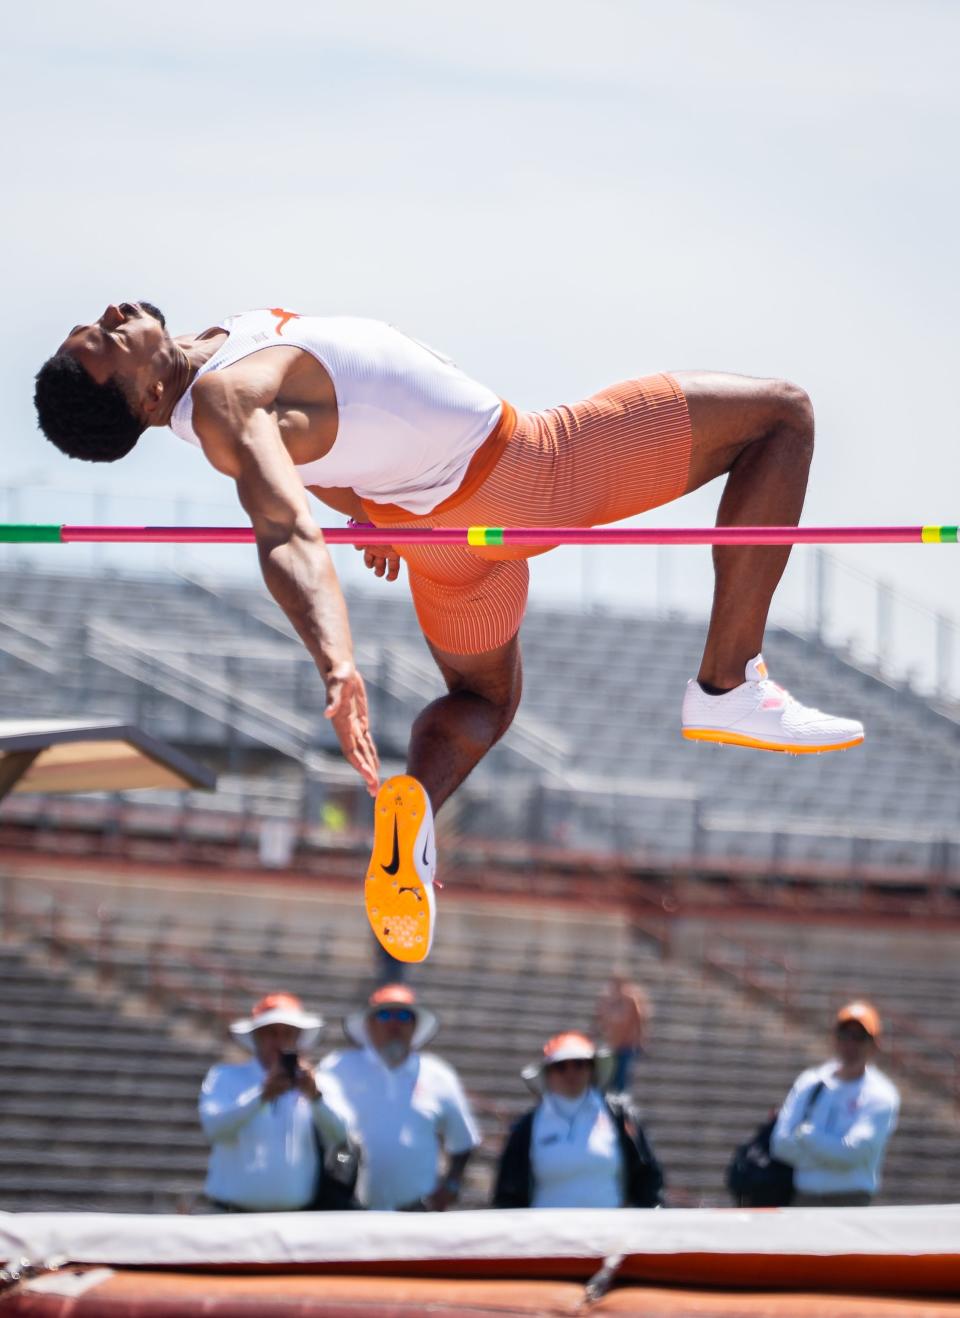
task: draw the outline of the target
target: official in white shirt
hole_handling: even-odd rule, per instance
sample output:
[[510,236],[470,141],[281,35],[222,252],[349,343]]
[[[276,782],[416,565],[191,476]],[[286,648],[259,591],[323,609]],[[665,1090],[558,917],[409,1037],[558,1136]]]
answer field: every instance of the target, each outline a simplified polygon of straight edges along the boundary
[[[805,1070],[795,1082],[781,1110],[771,1138],[771,1153],[794,1168],[795,1206],[865,1206],[871,1203],[879,1185],[882,1161],[899,1114],[899,1093],[891,1081],[870,1062],[881,1038],[881,1020],[874,1006],[859,1000],[845,1005],[836,1016],[834,1032],[835,1057],[826,1064]],[[811,1103],[807,1103],[817,1085],[823,1086]]]
[[358,1046],[332,1053],[322,1061],[318,1076],[325,1089],[329,1079],[335,1080],[351,1114],[351,1132],[363,1147],[357,1195],[367,1209],[444,1211],[459,1197],[464,1168],[481,1139],[460,1082],[453,1068],[435,1055],[419,1051],[437,1031],[436,1015],[418,1004],[413,990],[404,984],[390,984],[373,991],[365,1009],[353,1013],[344,1023],[345,1033]]
[[254,1055],[246,1063],[213,1065],[204,1079],[199,1102],[200,1121],[211,1146],[205,1194],[213,1206],[222,1211],[289,1211],[311,1207],[316,1198],[321,1170],[321,1150],[343,1145],[347,1132],[335,1079],[325,1080],[321,1093],[314,1071],[301,1055],[312,1048],[324,1023],[320,1017],[305,1012],[298,997],[288,993],[271,993],[254,1005],[250,1018],[234,1022],[229,1029],[235,1040]]
[[541,1059],[522,1073],[527,1085],[541,1097],[539,1103],[514,1124],[500,1158],[494,1194],[494,1206],[512,1208],[589,1208],[656,1207],[660,1202],[664,1176],[640,1123],[639,1114],[627,1094],[604,1094],[614,1064],[609,1050],[597,1048],[588,1036],[569,1030],[546,1041]]

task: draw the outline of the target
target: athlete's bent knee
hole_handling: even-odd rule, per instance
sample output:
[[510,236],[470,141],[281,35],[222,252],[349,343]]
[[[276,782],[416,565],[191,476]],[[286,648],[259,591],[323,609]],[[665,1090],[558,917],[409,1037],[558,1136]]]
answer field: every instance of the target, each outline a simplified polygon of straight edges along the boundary
[[788,426],[804,439],[812,451],[814,435],[814,416],[813,405],[807,392],[799,386],[789,381],[779,380],[771,382],[771,392],[780,424]]

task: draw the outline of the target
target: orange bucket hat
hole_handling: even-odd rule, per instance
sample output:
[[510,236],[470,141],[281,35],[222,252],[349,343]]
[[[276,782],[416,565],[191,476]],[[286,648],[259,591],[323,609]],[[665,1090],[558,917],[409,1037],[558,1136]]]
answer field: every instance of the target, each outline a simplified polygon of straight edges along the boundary
[[252,1034],[258,1029],[271,1024],[288,1024],[300,1030],[298,1046],[307,1051],[316,1040],[324,1023],[323,1018],[305,1011],[302,1002],[296,995],[283,992],[274,992],[266,995],[253,1006],[249,1017],[232,1023],[229,1028],[236,1041],[249,1051],[253,1052]]
[[391,983],[379,987],[370,994],[366,1007],[353,1012],[344,1020],[344,1031],[351,1041],[361,1047],[368,1043],[367,1022],[370,1015],[381,1007],[407,1007],[415,1013],[416,1022],[410,1048],[417,1051],[432,1039],[439,1027],[439,1022],[436,1014],[418,1003],[415,992],[410,986],[400,983]]

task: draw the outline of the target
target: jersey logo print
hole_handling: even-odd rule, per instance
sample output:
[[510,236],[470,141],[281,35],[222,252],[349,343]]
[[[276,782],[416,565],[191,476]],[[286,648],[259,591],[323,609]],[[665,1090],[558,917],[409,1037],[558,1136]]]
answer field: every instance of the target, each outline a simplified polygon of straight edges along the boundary
[[390,864],[381,864],[382,869],[389,875],[393,875],[398,872],[400,861],[397,817],[395,815],[394,824],[393,851]]
[[270,314],[277,318],[276,334],[280,336],[285,326],[290,320],[300,318],[300,314],[277,307],[269,309]]

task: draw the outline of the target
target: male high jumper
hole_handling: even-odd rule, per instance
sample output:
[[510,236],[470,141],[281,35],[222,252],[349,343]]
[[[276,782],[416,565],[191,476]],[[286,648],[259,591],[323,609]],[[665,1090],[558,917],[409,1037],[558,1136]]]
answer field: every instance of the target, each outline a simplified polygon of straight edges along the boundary
[[[814,423],[810,399],[792,383],[707,372],[660,374],[624,381],[573,405],[520,413],[445,357],[386,323],[358,318],[302,316],[279,307],[232,315],[200,333],[171,338],[159,309],[144,301],[112,304],[92,323],[76,326],[38,373],[35,398],[41,429],[71,458],[111,462],[128,454],[146,428],[169,426],[233,481],[253,526],[264,580],[313,657],[326,687],[326,709],[345,755],[377,797],[373,854],[366,882],[366,907],[378,940],[398,959],[421,960],[429,950],[434,924],[432,815],[509,727],[522,695],[519,630],[528,591],[528,558],[541,549],[423,545],[390,548],[389,528],[475,525],[588,527],[617,521],[662,505],[726,473],[717,525],[795,525],[800,519],[813,447]],[[702,662],[682,697],[681,728],[684,738],[794,753],[840,751],[863,741],[863,725],[806,708],[768,678],[761,651],[769,605],[788,558],[789,547],[724,547],[714,549],[715,594]],[[306,490],[344,515],[385,530],[364,549],[366,565],[393,581],[404,557],[419,624],[448,688],[413,723],[405,774],[378,787],[378,765],[362,678],[355,668],[347,611],[326,546],[311,513]]]

